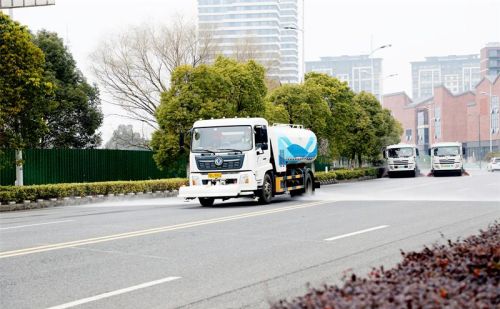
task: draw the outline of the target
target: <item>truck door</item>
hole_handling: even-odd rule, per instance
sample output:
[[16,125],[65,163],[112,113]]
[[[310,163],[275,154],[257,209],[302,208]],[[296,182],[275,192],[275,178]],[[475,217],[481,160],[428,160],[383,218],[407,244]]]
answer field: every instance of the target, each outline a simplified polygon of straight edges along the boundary
[[256,173],[256,177],[258,185],[262,184],[263,177],[268,170],[271,169],[270,158],[270,146],[267,131],[267,126],[263,125],[258,125],[254,127],[255,137],[255,145],[257,160]]

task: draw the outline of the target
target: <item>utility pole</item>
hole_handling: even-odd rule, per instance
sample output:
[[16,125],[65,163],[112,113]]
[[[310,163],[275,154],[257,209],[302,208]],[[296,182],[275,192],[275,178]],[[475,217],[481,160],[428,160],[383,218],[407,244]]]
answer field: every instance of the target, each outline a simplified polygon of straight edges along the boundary
[[481,170],[482,168],[482,155],[481,138],[480,132],[481,128],[481,124],[480,120],[481,118],[479,113],[478,115],[478,143],[479,149],[478,153],[479,161],[479,166]]

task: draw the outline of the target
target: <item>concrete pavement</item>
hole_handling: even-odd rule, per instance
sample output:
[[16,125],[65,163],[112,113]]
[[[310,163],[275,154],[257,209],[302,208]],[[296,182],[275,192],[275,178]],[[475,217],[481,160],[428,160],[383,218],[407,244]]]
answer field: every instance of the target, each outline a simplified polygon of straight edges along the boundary
[[467,237],[500,217],[500,174],[472,171],[469,177],[429,177],[386,179],[326,186],[311,197],[294,200],[288,197],[280,198],[270,205],[259,206],[252,202],[229,201],[212,208],[202,208],[195,202],[184,202],[178,198],[96,204],[0,214],[0,308],[12,308],[264,308],[272,301],[305,293],[306,284],[338,283],[344,273],[352,270],[364,274],[373,266],[384,264],[389,267],[400,260],[399,250],[417,250],[436,241],[443,241],[442,234],[447,238]]

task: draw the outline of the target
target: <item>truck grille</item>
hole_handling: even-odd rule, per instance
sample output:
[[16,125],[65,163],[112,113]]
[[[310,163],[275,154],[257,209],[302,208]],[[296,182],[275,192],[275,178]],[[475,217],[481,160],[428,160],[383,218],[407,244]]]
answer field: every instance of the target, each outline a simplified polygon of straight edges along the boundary
[[406,160],[395,160],[394,159],[393,164],[398,165],[408,165],[408,162],[410,161]]
[[[196,163],[199,170],[224,170],[239,169],[242,167],[244,159],[244,155],[229,155],[225,156],[199,156],[195,157]],[[219,166],[215,164],[216,158],[221,158],[223,161],[222,165]]]
[[454,159],[440,159],[439,162],[441,164],[453,164],[455,163]]

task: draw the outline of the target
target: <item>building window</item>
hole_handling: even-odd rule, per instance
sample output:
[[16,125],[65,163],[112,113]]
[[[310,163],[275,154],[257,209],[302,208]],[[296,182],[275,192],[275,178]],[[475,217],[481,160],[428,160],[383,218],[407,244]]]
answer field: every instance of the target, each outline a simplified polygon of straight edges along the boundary
[[406,129],[405,132],[406,141],[411,141],[412,139],[412,129]]
[[497,133],[499,132],[500,122],[500,106],[499,97],[497,96],[492,96],[491,99],[491,127],[492,133]]

